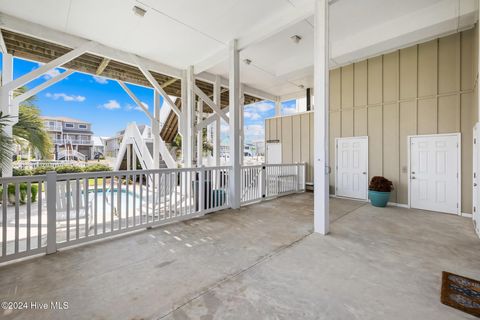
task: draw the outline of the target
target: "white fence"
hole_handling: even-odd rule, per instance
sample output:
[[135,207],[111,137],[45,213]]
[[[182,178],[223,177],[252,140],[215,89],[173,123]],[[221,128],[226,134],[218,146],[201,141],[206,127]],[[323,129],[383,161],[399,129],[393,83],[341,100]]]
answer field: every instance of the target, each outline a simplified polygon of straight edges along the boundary
[[17,161],[13,163],[14,168],[21,169],[33,169],[39,167],[51,167],[55,168],[61,166],[69,165],[80,166],[86,166],[86,163],[81,161],[56,160],[48,161],[50,160],[33,160],[29,161]]
[[305,191],[305,173],[306,167],[304,163],[298,164],[268,164],[252,166],[246,166],[242,167],[241,182],[241,203],[246,204],[276,197],[288,194]]
[[[0,240],[1,244],[0,263],[36,254],[54,253],[58,249],[135,230],[193,218],[230,207],[229,190],[230,167],[203,167],[197,168],[149,170],[61,174],[49,172],[45,175],[20,177],[0,178],[1,220]],[[303,191],[305,187],[305,164],[295,164],[293,165],[270,165],[243,167],[241,179],[242,185],[241,203],[245,204],[290,193]]]

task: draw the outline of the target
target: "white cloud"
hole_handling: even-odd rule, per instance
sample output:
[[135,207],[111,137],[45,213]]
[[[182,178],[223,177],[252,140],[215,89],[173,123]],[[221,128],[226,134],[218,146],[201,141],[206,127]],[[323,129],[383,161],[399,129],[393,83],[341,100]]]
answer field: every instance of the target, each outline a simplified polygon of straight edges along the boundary
[[260,112],[266,112],[271,110],[274,109],[274,105],[273,102],[268,102],[264,101],[260,102],[259,102],[251,106]]
[[98,107],[106,109],[110,110],[120,109],[120,104],[115,100],[110,100],[107,102],[102,105]]
[[108,79],[104,77],[100,76],[93,76],[94,81],[100,84],[106,84],[108,83]]
[[[143,112],[143,110],[140,106],[136,105],[127,104],[125,107],[125,110],[128,111],[134,110]],[[143,102],[141,102],[144,107],[148,110],[149,109],[149,105],[147,103]]]
[[245,111],[244,113],[244,117],[252,120],[257,120],[261,118],[260,114],[259,114],[255,112]]
[[52,69],[45,73],[46,74],[42,77],[46,80],[48,80],[57,76],[61,73],[59,69],[55,68],[56,69]]
[[283,110],[283,114],[285,115],[289,115],[297,113],[296,107],[284,107]]
[[248,125],[246,126],[245,127],[245,135],[248,136],[263,136],[265,131],[264,130],[264,126],[262,125]]
[[86,100],[87,99],[83,96],[77,95],[70,95],[63,93],[52,93],[54,94],[48,93],[47,92],[45,96],[54,100],[62,99],[67,102],[82,102]]

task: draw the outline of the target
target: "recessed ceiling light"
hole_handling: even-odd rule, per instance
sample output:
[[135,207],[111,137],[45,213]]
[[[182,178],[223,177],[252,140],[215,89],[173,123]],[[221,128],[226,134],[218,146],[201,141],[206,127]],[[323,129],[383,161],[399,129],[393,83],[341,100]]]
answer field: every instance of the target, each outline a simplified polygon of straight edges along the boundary
[[252,61],[249,59],[244,59],[243,62],[248,65],[250,65]]
[[295,43],[298,44],[302,39],[302,37],[298,35],[294,35],[289,38]]
[[146,13],[146,10],[140,7],[136,6],[135,5],[132,9],[135,14],[141,17],[144,17]]

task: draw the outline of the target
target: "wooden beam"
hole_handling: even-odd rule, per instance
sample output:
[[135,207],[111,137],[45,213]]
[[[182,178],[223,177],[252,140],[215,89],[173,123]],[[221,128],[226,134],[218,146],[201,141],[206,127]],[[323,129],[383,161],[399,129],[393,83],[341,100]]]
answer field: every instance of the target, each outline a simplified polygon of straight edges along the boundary
[[117,80],[117,81],[119,84],[130,97],[146,114],[152,121],[157,121],[149,111],[141,102],[126,85],[123,81]]
[[165,88],[171,85],[177,81],[178,80],[180,80],[176,78],[172,78],[161,85],[162,88]]
[[[50,28],[0,12],[0,27],[3,29],[19,33],[72,48],[77,48],[90,40]],[[93,54],[112,59],[126,64],[133,65],[131,59],[131,53],[106,46],[107,45],[99,44],[89,52]],[[148,59],[141,57],[140,60],[143,65],[152,71],[177,78],[180,78],[183,71],[177,68]]]
[[194,90],[195,94],[209,106],[211,107],[213,111],[219,115],[228,123],[229,121],[229,117],[225,116],[227,115],[221,112],[221,107],[220,107],[211,100],[202,90],[197,87],[199,86],[194,85]]
[[179,118],[181,116],[181,112],[180,111],[173,101],[171,100],[169,96],[163,89],[147,68],[142,65],[139,59],[136,55],[132,55],[133,61],[135,61],[137,65],[137,66],[147,79],[153,87],[155,91],[157,91],[170,106]]
[[111,60],[111,59],[108,58],[104,58],[98,67],[96,71],[96,75],[101,75],[105,69],[108,65]]
[[66,63],[76,58],[89,50],[94,47],[96,43],[92,41],[85,43],[79,47],[55,59],[48,63],[43,65],[37,69],[34,70],[26,74],[21,77],[14,80],[5,85],[2,89],[8,91],[13,90],[39,77],[45,73]]
[[4,40],[3,35],[1,31],[1,28],[0,30],[0,50],[2,54],[6,54],[8,53],[6,45]]
[[[196,125],[196,130],[200,130],[206,127],[210,124],[217,120],[217,117],[221,117],[219,115],[215,114],[211,114],[205,119],[201,122]],[[223,114],[225,114],[226,115],[229,111],[229,106],[228,106],[221,110]]]

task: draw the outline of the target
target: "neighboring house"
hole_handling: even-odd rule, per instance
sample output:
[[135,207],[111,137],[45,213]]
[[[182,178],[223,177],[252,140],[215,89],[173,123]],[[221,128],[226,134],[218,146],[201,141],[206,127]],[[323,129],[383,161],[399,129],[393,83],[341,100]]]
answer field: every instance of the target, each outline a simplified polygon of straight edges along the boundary
[[92,153],[93,145],[91,126],[89,122],[67,117],[55,117],[43,116],[44,124],[54,145],[52,153],[54,154],[56,159],[61,160],[67,157],[73,157],[80,160],[89,159]]
[[93,145],[92,152],[90,158],[90,159],[94,159],[97,154],[104,156],[105,154],[105,140],[110,138],[106,137],[92,136]]
[[[121,130],[115,134],[115,136],[107,138],[103,138],[104,150],[104,155],[107,157],[117,157],[120,147],[124,134],[125,130]],[[149,149],[153,149],[153,141],[152,130],[150,126],[142,124],[138,126],[138,128]]]

